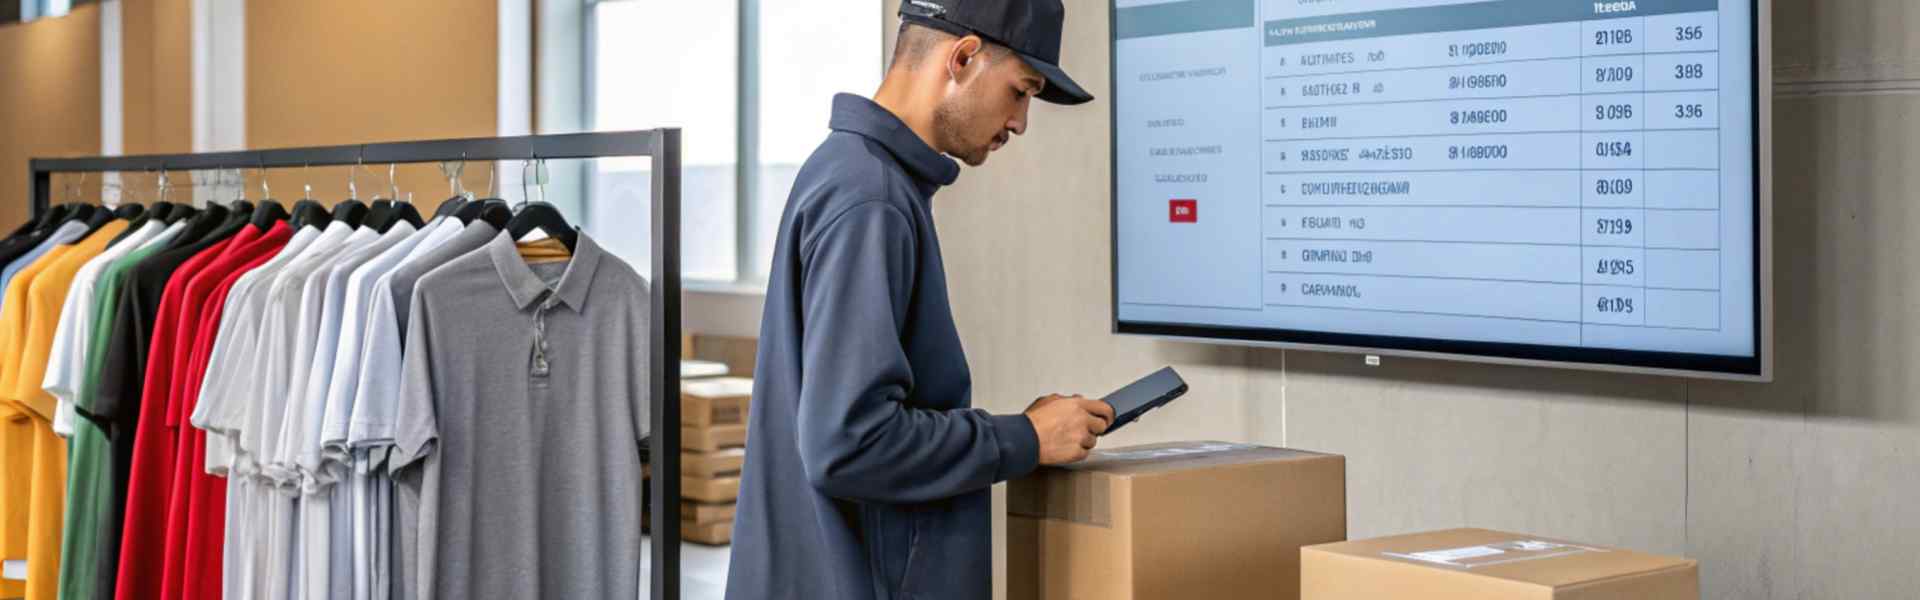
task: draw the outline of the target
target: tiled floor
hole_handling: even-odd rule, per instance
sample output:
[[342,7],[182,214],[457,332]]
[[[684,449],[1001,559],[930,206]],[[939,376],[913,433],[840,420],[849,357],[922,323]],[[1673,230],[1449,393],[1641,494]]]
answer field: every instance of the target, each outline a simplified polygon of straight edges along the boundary
[[[682,570],[682,600],[723,600],[728,567],[730,547],[717,547],[683,542],[681,550]],[[643,550],[641,599],[647,598],[651,579],[651,538],[645,540]]]

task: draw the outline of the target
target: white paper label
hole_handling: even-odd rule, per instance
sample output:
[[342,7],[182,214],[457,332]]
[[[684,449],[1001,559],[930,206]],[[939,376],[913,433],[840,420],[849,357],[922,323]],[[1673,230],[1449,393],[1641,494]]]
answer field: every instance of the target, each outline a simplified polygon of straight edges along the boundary
[[1407,556],[1420,560],[1445,564],[1455,564],[1456,561],[1505,554],[1502,550],[1486,546],[1469,547],[1421,552],[1412,553]]

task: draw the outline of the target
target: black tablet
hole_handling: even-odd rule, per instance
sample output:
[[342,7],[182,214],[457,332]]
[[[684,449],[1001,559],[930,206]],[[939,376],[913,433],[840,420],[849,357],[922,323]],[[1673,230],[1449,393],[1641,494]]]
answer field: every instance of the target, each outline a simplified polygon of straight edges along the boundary
[[1111,433],[1132,422],[1148,411],[1164,405],[1181,396],[1188,390],[1188,386],[1173,368],[1166,367],[1138,380],[1103,398],[1114,409],[1115,419],[1104,433]]

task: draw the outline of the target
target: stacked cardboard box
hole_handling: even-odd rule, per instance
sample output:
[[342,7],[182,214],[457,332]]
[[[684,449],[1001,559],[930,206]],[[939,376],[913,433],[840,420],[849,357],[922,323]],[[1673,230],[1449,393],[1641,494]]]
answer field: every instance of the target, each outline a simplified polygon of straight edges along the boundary
[[1655,600],[1699,600],[1699,564],[1693,560],[1536,536],[1477,529],[1458,529],[1312,546],[1301,549],[1302,600],[1587,600],[1610,599]]
[[752,379],[725,377],[683,382],[681,397],[682,447],[681,462],[681,532],[684,540],[718,545],[730,543],[733,518],[740,485],[740,472],[744,462],[748,412],[752,387]]
[[726,365],[732,375],[743,377],[751,377],[755,370],[758,344],[756,338],[701,334],[692,337],[690,358],[705,361],[717,362]]

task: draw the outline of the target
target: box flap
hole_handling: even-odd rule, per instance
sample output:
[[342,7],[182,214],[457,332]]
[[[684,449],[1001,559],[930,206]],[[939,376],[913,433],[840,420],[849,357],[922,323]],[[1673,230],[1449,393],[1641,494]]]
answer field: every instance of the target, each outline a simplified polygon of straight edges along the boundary
[[1694,564],[1691,560],[1527,535],[1477,529],[1457,529],[1314,546],[1313,550],[1377,560],[1384,560],[1545,586],[1557,589],[1608,579],[1653,573]]
[[695,381],[684,381],[681,386],[682,395],[702,397],[725,397],[750,396],[753,388],[753,380],[748,378],[728,377],[722,377]]
[[1143,445],[1104,450],[1095,450],[1086,461],[1054,468],[1074,471],[1106,473],[1119,476],[1198,469],[1226,465],[1331,457],[1332,455],[1289,449],[1213,441],[1194,441]]

